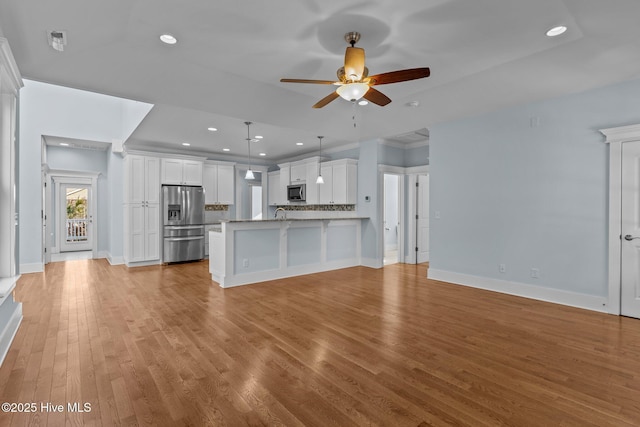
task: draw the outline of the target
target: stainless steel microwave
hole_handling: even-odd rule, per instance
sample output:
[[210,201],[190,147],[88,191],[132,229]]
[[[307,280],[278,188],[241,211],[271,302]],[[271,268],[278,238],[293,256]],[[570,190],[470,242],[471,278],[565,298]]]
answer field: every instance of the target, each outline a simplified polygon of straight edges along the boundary
[[287,185],[287,197],[288,201],[296,202],[305,201],[306,191],[306,184],[297,184],[293,185]]

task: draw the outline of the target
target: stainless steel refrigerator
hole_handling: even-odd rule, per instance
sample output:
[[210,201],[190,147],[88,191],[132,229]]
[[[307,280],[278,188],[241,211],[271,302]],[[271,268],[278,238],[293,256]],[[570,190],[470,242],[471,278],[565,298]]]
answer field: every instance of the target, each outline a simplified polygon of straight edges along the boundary
[[163,263],[199,260],[204,258],[204,191],[202,187],[188,186],[171,186],[167,185],[162,187],[163,213]]

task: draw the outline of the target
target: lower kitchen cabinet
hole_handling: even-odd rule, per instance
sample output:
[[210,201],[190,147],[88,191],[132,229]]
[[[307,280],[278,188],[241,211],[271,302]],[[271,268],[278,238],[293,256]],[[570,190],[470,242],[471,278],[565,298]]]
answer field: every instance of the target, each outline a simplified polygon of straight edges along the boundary
[[144,203],[126,205],[124,209],[124,260],[127,265],[134,263],[160,261],[160,235],[161,231],[160,224],[160,204]]

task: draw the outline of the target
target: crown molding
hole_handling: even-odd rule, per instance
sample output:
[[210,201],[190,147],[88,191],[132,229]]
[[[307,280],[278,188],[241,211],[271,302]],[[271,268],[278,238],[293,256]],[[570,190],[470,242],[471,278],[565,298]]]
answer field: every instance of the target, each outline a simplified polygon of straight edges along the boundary
[[12,53],[7,39],[0,36],[0,67],[4,67],[7,71],[7,73],[13,94],[16,95],[20,88],[24,86],[20,73]]

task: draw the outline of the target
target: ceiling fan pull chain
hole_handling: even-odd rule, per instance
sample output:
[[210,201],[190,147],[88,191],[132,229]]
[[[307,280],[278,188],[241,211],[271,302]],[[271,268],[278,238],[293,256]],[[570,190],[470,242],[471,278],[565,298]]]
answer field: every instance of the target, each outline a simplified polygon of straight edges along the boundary
[[354,101],[352,101],[352,105],[353,113],[352,117],[353,123],[353,127],[355,128],[357,127],[356,116],[356,102]]

